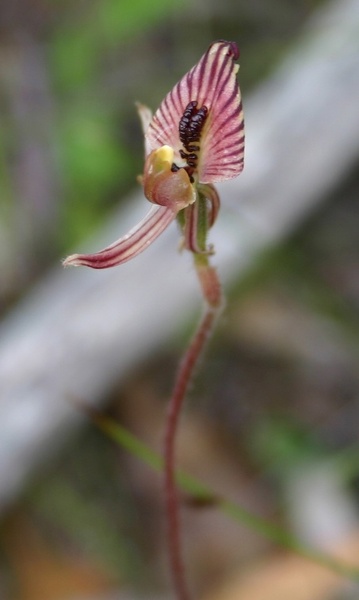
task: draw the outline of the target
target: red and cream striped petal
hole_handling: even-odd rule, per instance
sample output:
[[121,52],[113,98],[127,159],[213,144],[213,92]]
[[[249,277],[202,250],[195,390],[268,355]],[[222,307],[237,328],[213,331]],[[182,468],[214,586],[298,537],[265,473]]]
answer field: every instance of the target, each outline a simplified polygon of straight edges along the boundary
[[203,247],[203,245],[199,243],[198,235],[200,226],[199,225],[201,217],[200,214],[200,204],[198,201],[185,208],[184,213],[183,236],[183,247],[196,254],[208,255],[213,253],[213,246]]
[[[143,133],[144,137],[146,133],[153,117],[152,112],[147,106],[141,103],[137,102],[135,103],[137,110],[141,123]],[[147,155],[152,151],[147,140],[145,136],[145,160]]]
[[219,212],[220,206],[220,198],[216,189],[213,185],[209,184],[198,184],[197,187],[198,192],[202,194],[206,198],[208,202],[208,228],[211,228],[214,224],[217,218]]
[[201,183],[213,183],[235,177],[242,171],[244,158],[244,126],[242,106],[237,77],[238,66],[235,62],[240,56],[235,42],[217,41],[212,44],[200,60],[180,81],[165,98],[154,116],[146,133],[147,144],[152,150],[164,145],[173,147],[177,157],[182,146],[179,137],[179,123],[189,102],[197,101],[197,110],[206,105],[208,112],[199,143],[200,149],[198,154],[197,177]]
[[68,257],[63,262],[64,266],[86,266],[97,269],[107,268],[119,265],[126,262],[139,254],[147,248],[168,226],[176,217],[177,212],[167,207],[154,205],[142,221],[138,224],[124,236],[106,248],[94,254],[75,254]]

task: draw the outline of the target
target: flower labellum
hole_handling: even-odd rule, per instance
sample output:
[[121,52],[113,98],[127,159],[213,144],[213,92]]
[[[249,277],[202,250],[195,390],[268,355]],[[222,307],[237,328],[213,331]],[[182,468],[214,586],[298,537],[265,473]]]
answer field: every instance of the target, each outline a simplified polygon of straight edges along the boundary
[[137,105],[145,136],[145,167],[141,180],[146,198],[154,205],[142,221],[122,238],[101,251],[93,254],[74,254],[65,259],[64,265],[83,265],[95,268],[106,268],[121,264],[131,259],[147,248],[167,227],[177,216],[183,235],[183,246],[196,254],[210,254],[212,249],[206,246],[206,233],[215,221],[219,210],[220,200],[213,184],[238,176],[243,169],[244,153],[244,125],[242,105],[237,79],[239,51],[235,42],[219,41],[213,43],[199,61],[175,86],[167,95],[154,115],[144,105]]

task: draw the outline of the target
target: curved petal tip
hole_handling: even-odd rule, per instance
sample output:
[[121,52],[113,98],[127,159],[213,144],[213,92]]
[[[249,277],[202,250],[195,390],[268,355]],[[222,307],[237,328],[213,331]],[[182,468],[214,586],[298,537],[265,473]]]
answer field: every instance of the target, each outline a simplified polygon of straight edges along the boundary
[[104,269],[122,264],[135,257],[147,248],[167,227],[176,218],[176,212],[166,207],[154,205],[151,209],[140,223],[124,236],[109,246],[98,252],[91,254],[74,254],[67,257],[63,262],[63,266],[87,266],[96,269]]

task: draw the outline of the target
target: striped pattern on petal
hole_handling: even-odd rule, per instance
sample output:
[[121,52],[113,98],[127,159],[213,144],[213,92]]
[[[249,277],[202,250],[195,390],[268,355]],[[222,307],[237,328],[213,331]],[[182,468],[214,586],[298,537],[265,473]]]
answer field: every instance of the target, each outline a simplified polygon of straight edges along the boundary
[[167,227],[175,218],[177,213],[171,209],[163,206],[154,205],[147,214],[142,221],[138,224],[124,236],[106,248],[94,254],[75,254],[68,257],[63,261],[64,266],[86,266],[97,269],[107,268],[119,265],[126,262],[139,254],[147,248]]
[[218,41],[212,44],[200,60],[167,95],[155,114],[147,131],[146,136],[149,146],[153,149],[166,144],[174,148],[177,153],[181,146],[178,129],[180,120],[189,102],[197,100],[197,108],[207,107],[208,115],[203,128],[199,145],[197,173],[199,181],[203,183],[213,183],[237,176],[243,170],[244,150],[244,126],[242,104],[236,75],[239,67],[235,62],[239,56],[236,44],[232,42]]

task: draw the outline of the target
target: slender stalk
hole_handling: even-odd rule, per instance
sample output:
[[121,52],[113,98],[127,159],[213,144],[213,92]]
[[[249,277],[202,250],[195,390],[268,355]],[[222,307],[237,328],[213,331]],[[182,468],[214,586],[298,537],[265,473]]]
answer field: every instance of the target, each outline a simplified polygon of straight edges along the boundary
[[[185,399],[196,367],[203,353],[206,343],[213,331],[218,316],[221,310],[221,290],[216,271],[208,265],[208,259],[201,256],[201,260],[195,260],[197,271],[206,303],[206,308],[191,342],[184,355],[180,365],[172,395],[169,402],[165,425],[164,448],[164,476],[165,508],[167,520],[167,532],[169,559],[174,588],[177,600],[189,600],[190,596],[185,578],[180,530],[178,497],[176,485],[175,466],[175,445],[181,411]],[[212,285],[208,286],[208,281],[211,281]]]
[[[182,471],[177,471],[177,480],[182,491],[202,501],[203,499],[211,501],[228,517],[265,537],[269,540],[287,550],[291,551],[344,577],[359,581],[359,568],[345,563],[329,555],[302,545],[296,538],[278,526],[248,511],[241,506],[222,497],[193,477]],[[86,413],[100,429],[111,439],[151,468],[157,472],[163,473],[163,462],[162,458],[118,423],[106,415],[99,413],[92,408],[85,406],[76,399],[72,398],[75,406]],[[358,450],[353,447],[353,451]]]

